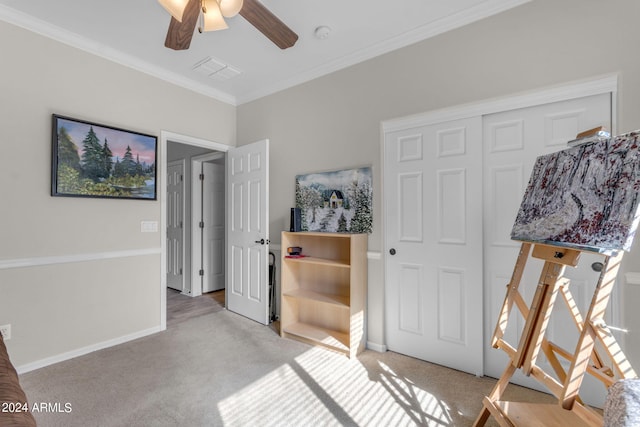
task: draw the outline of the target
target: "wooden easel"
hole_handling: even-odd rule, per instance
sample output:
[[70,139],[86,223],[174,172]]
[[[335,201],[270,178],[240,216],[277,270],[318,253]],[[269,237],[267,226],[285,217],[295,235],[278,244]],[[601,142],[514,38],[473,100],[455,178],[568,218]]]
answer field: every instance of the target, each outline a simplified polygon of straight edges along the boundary
[[[493,416],[502,427],[526,426],[602,426],[603,420],[600,414],[583,404],[579,396],[579,390],[585,374],[590,374],[609,387],[619,378],[636,378],[635,373],[605,322],[604,317],[623,255],[622,251],[604,254],[604,264],[586,316],[581,316],[569,289],[569,280],[562,276],[566,266],[577,266],[582,250],[546,244],[534,244],[524,242],[521,247],[492,339],[492,346],[506,352],[511,360],[491,393],[483,399],[483,407],[473,426],[483,426],[489,417]],[[558,404],[540,404],[500,401],[503,393],[517,369],[546,386],[558,400]],[[547,340],[545,334],[549,319],[558,294],[561,295],[573,318],[579,337],[575,350],[570,352]],[[531,257],[545,260],[536,291],[529,307],[518,290],[530,251]],[[503,339],[510,314],[514,304],[526,320],[517,349]],[[536,364],[541,349],[556,375],[550,375]],[[561,364],[559,357],[569,361],[570,365],[566,372]],[[610,366],[605,366],[605,360],[610,362]]]

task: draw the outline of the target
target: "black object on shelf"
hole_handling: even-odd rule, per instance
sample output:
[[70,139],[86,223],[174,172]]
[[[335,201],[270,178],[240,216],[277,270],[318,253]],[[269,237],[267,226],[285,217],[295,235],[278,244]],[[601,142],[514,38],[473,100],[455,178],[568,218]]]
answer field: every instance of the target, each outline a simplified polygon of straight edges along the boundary
[[287,250],[287,254],[291,256],[301,255],[302,249],[303,248],[296,246],[292,247],[288,247]]
[[290,229],[289,231],[293,232],[297,232],[301,231],[301,209],[299,208],[291,208],[290,225]]

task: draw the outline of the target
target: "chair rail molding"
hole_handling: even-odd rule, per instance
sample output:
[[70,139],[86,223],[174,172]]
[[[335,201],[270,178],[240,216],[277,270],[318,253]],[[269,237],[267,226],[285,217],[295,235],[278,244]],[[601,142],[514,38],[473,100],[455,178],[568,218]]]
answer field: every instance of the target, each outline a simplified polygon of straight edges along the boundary
[[103,252],[76,254],[36,257],[9,259],[4,259],[0,260],[0,270],[19,268],[23,268],[59,264],[74,263],[101,260],[151,255],[157,255],[161,253],[161,247],[155,247],[151,248],[137,249]]

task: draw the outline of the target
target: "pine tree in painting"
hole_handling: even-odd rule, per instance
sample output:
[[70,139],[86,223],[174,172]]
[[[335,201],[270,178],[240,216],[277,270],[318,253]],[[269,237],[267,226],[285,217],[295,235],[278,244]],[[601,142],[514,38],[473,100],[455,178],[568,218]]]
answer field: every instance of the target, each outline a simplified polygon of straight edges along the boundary
[[302,231],[308,231],[306,216],[306,207],[304,204],[304,200],[302,188],[299,181],[298,177],[296,177],[295,184],[295,206],[300,208],[301,214],[301,227]]
[[102,146],[100,145],[99,140],[92,126],[83,141],[82,158],[83,175],[91,180],[96,181],[102,176],[104,167]]
[[116,160],[113,166],[113,176],[116,177],[121,177],[125,175],[122,165],[119,158],[117,157],[116,156]]
[[80,159],[78,152],[78,148],[72,140],[71,136],[68,133],[66,128],[60,127],[58,134],[58,166],[66,165],[78,171],[81,170]]
[[341,212],[341,214],[338,220],[338,225],[337,232],[347,232],[347,221],[344,215],[344,212]]
[[112,161],[113,154],[109,146],[106,137],[104,143],[102,150],[103,164],[103,174],[102,176],[106,178],[111,176],[113,164],[113,159]]
[[[296,206],[301,208],[302,228],[303,231],[309,231],[309,225],[315,223],[317,219],[318,211],[322,206],[323,202],[322,194],[316,189],[308,187],[302,186],[297,181],[296,186]],[[310,213],[311,218],[308,217]]]
[[133,159],[132,152],[130,146],[127,146],[124,157],[121,162],[121,166],[123,174],[126,175],[132,176],[136,174],[136,163]]
[[138,175],[143,175],[144,173],[143,165],[140,162],[139,158],[139,154],[136,154],[136,163],[135,174]]
[[372,214],[371,210],[372,194],[372,189],[368,183],[359,183],[355,180],[351,186],[349,191],[351,200],[350,204],[354,212],[350,225],[350,232],[355,233],[370,233],[372,230]]

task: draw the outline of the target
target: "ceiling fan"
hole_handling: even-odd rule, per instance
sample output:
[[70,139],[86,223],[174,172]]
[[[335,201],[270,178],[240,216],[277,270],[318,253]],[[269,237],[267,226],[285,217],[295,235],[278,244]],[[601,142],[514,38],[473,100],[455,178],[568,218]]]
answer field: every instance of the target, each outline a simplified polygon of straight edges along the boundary
[[201,23],[198,28],[199,32],[219,30],[229,28],[223,18],[234,17],[238,13],[280,48],[285,49],[291,47],[296,43],[298,36],[278,18],[257,0],[157,0],[172,16],[165,42],[166,47],[176,50],[185,50],[189,48],[198,19],[201,18]]

